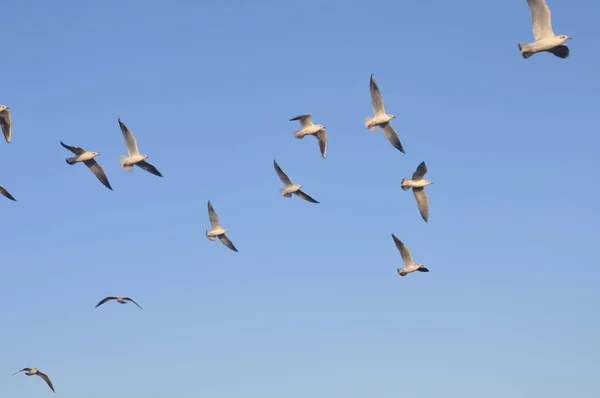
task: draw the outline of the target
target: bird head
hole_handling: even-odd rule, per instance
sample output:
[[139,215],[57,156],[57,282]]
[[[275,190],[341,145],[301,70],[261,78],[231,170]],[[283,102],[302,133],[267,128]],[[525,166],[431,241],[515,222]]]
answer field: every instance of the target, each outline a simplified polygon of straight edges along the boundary
[[145,154],[143,154],[140,156],[144,159],[149,158],[149,156]]
[[10,110],[9,109],[8,107],[4,105],[0,105],[0,111],[6,110]]
[[94,152],[90,152],[91,156],[94,157],[101,155],[99,154],[101,153]]
[[568,40],[571,40],[572,38],[566,35],[561,35],[560,34],[559,39],[563,40],[561,41],[564,42]]

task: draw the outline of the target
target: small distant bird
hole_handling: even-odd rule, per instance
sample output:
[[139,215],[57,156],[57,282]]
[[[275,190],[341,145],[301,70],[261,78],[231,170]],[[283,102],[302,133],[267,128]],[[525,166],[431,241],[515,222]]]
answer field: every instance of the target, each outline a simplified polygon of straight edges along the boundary
[[526,59],[530,57],[536,53],[545,51],[553,54],[558,57],[564,59],[568,57],[570,52],[569,48],[562,43],[573,38],[566,35],[562,35],[556,36],[553,31],[551,23],[551,12],[545,0],[527,0],[530,10],[534,37],[535,41],[532,43],[519,42],[518,45],[521,55]]
[[210,222],[213,229],[206,229],[206,236],[209,240],[214,241],[218,237],[223,244],[230,249],[236,252],[239,252],[233,244],[225,234],[229,231],[223,228],[220,224],[218,217],[209,199],[208,204],[208,211]]
[[428,200],[424,187],[434,183],[423,178],[427,171],[427,167],[424,161],[419,164],[411,179],[403,178],[401,182],[401,188],[405,191],[412,187],[415,198],[421,215],[424,221],[428,222],[429,207]]
[[26,372],[25,374],[28,376],[38,375],[40,377],[45,381],[53,392],[55,392],[53,385],[48,376],[37,368],[23,368],[23,369],[13,374],[13,376],[21,372]]
[[320,150],[323,158],[327,157],[326,156],[327,146],[327,136],[326,127],[320,124],[313,124],[311,114],[303,114],[288,120],[293,121],[299,120],[302,128],[303,129],[294,131],[293,133],[296,138],[301,139],[307,135],[312,135],[317,138]]
[[286,187],[280,190],[281,195],[290,199],[294,193],[299,197],[307,201],[314,203],[320,203],[314,199],[310,196],[301,190],[302,186],[298,184],[294,184],[280,167],[274,159],[273,164],[278,176],[285,186]]
[[377,132],[377,127],[380,127],[383,133],[390,143],[397,149],[403,153],[406,153],[399,139],[398,135],[395,131],[390,122],[395,116],[391,114],[387,114],[384,108],[384,102],[377,84],[373,75],[371,75],[370,82],[370,89],[372,108],[374,113],[374,117],[366,116],[365,119],[365,125],[371,132]]
[[425,267],[421,264],[416,264],[413,260],[410,251],[406,245],[402,242],[393,234],[392,235],[393,239],[396,246],[400,253],[405,266],[404,268],[397,268],[397,271],[400,276],[405,276],[410,273],[417,271],[424,272],[429,272],[428,268]]
[[16,199],[4,188],[0,186],[0,194],[13,201],[16,201]]
[[140,154],[138,149],[136,140],[134,136],[124,123],[119,118],[118,121],[126,144],[129,157],[120,154],[120,161],[121,167],[127,171],[132,172],[133,170],[133,166],[136,165],[154,175],[161,177],[164,177],[154,166],[145,160],[145,159],[150,157],[145,154]]
[[78,162],[83,162],[87,166],[103,185],[105,185],[108,189],[113,190],[102,167],[94,158],[95,157],[101,155],[96,152],[89,152],[85,150],[80,147],[65,145],[61,140],[60,142],[62,146],[77,156],[65,159],[67,164],[72,165]]
[[142,307],[130,297],[118,296],[108,296],[100,301],[95,307],[96,308],[110,300],[116,300],[118,303],[123,304],[127,304],[127,302],[131,302],[133,303],[141,309],[142,309]]
[[4,105],[0,105],[0,123],[1,127],[6,143],[10,143],[12,134],[11,126],[12,126],[10,109]]

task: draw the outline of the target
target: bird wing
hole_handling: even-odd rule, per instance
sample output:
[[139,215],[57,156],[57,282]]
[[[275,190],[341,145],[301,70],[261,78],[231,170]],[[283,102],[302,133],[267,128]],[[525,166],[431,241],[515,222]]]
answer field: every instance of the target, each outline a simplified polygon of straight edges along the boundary
[[0,112],[0,123],[5,139],[7,143],[10,143],[12,134],[12,128],[11,115],[10,110],[7,108]]
[[124,297],[123,300],[132,302],[133,303],[141,309],[143,308],[136,302],[131,298],[129,297]]
[[298,190],[294,192],[297,196],[307,201],[314,203],[320,203],[314,199],[310,196],[301,190]]
[[277,163],[275,159],[273,163],[278,176],[283,183],[287,187],[294,185],[287,175],[280,167]]
[[564,44],[552,48],[548,50],[547,51],[563,59],[567,58],[568,57],[570,52],[569,48],[565,45]]
[[21,372],[25,371],[29,371],[32,369],[30,368],[24,368],[16,372],[11,376],[13,376]]
[[300,115],[290,119],[290,121],[294,121],[299,120],[301,125],[303,129],[312,125],[313,125],[312,120],[312,115],[310,114],[303,114],[301,115]]
[[210,222],[213,229],[219,228],[221,227],[218,216],[215,211],[209,199],[208,204],[208,210]]
[[140,161],[134,164],[141,168],[150,173],[160,177],[164,177],[163,176],[154,165],[151,164],[145,160]]
[[11,200],[16,201],[16,199],[4,188],[0,186],[0,194],[6,197]]
[[370,90],[372,106],[373,111],[375,115],[381,114],[385,114],[384,103],[383,98],[381,94],[373,74],[370,78]]
[[73,154],[78,155],[85,153],[86,151],[80,147],[74,146],[70,146],[65,144],[61,141],[60,140],[61,145],[65,148],[72,152]]
[[323,158],[326,158],[327,146],[327,133],[325,129],[322,129],[315,135],[318,141],[319,147]]
[[413,187],[413,192],[421,215],[424,221],[428,222],[428,217],[429,209],[428,198],[424,188],[420,187],[420,188]]
[[393,234],[392,235],[395,244],[397,248],[400,252],[401,256],[406,267],[408,267],[414,265],[414,264],[410,251],[406,245],[401,241]]
[[106,186],[108,189],[113,190],[101,165],[94,159],[90,159],[83,162],[92,172],[104,186]]
[[137,146],[137,142],[134,136],[124,123],[118,118],[119,125],[126,143],[127,149],[129,156],[135,155],[139,155],[139,151]]
[[414,181],[422,180],[424,176],[427,172],[427,168],[425,163],[424,161],[420,163],[416,170],[413,174],[411,179]]
[[536,41],[546,37],[551,37],[555,36],[551,24],[551,12],[545,0],[526,0],[530,8],[533,31],[534,37]]
[[108,301],[117,299],[117,297],[112,296],[108,296],[101,300],[95,307],[96,308]]
[[383,125],[380,126],[381,129],[384,135],[393,146],[397,149],[403,153],[405,153],[405,152],[397,134],[391,124],[391,123],[388,122]]
[[47,375],[47,374],[44,373],[40,371],[39,370],[36,374],[44,380],[48,385],[53,392],[55,392],[54,388],[52,384],[52,383]]
[[225,234],[222,234],[218,236],[218,237],[223,244],[232,250],[238,252],[238,251],[231,241],[229,239]]

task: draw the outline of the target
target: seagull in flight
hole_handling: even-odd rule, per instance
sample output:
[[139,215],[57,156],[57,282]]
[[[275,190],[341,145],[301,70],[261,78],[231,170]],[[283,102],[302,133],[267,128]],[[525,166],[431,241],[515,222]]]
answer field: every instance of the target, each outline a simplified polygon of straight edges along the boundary
[[12,134],[12,126],[10,109],[4,105],[0,105],[0,124],[6,143],[10,143]]
[[560,58],[564,59],[568,57],[570,52],[569,48],[562,43],[573,38],[566,35],[555,35],[551,23],[551,12],[545,0],[526,0],[530,8],[532,28],[535,41],[531,43],[520,42],[518,45],[521,55],[526,59],[539,52],[549,52]]
[[384,101],[373,74],[370,76],[370,89],[372,108],[374,113],[374,117],[368,116],[365,117],[365,127],[374,133],[377,132],[377,127],[381,128],[384,135],[394,147],[403,153],[406,153],[399,139],[398,135],[392,126],[390,122],[395,116],[391,114],[387,114],[384,107]]
[[157,169],[157,168],[145,160],[150,157],[145,154],[140,154],[137,146],[137,142],[135,137],[123,122],[118,118],[119,125],[125,140],[129,157],[120,154],[120,161],[121,167],[127,171],[132,172],[133,170],[133,166],[136,165],[154,175],[161,177],[164,177]]
[[31,376],[36,375],[43,379],[48,385],[53,392],[55,392],[53,385],[51,381],[47,375],[39,370],[38,368],[28,368],[26,367],[15,373],[12,376],[25,371],[27,376]]
[[116,300],[118,303],[123,304],[127,304],[127,302],[131,302],[133,303],[141,309],[142,309],[142,307],[130,297],[118,296],[108,296],[101,300],[95,307],[96,308],[110,300]]
[[427,168],[424,161],[419,164],[411,179],[403,178],[401,182],[401,188],[405,191],[412,187],[414,196],[416,200],[421,215],[424,221],[428,222],[429,207],[427,195],[423,187],[433,184],[434,182],[424,179],[424,176],[427,172]]
[[278,176],[285,186],[286,187],[279,190],[282,196],[289,198],[294,194],[303,199],[312,203],[320,203],[314,199],[310,196],[301,190],[302,186],[298,184],[294,184],[289,178],[286,173],[282,170],[274,159],[273,164]]
[[393,234],[392,235],[393,239],[396,246],[400,253],[405,266],[404,268],[397,268],[398,274],[403,277],[410,273],[417,271],[422,272],[429,272],[428,268],[424,267],[422,264],[414,263],[410,251],[406,245],[401,241]]
[[2,195],[9,199],[13,201],[16,201],[16,199],[4,188],[0,186],[0,195]]
[[223,228],[220,224],[220,222],[218,217],[209,199],[208,204],[208,211],[210,222],[213,229],[206,229],[206,236],[209,240],[214,241],[218,237],[221,242],[227,247],[233,251],[238,252],[237,248],[234,245],[225,234],[229,231]]
[[326,159],[327,143],[327,134],[326,129],[323,125],[319,124],[313,124],[311,114],[303,114],[290,119],[288,120],[293,121],[299,120],[301,125],[301,130],[297,130],[293,132],[294,136],[299,139],[301,139],[307,135],[311,135],[317,138],[322,157]]
[[60,141],[61,145],[68,150],[77,156],[67,158],[65,159],[67,164],[72,165],[79,162],[83,162],[92,172],[102,184],[112,191],[113,190],[102,167],[94,158],[95,157],[101,155],[96,152],[89,152],[80,147],[72,146],[67,145]]

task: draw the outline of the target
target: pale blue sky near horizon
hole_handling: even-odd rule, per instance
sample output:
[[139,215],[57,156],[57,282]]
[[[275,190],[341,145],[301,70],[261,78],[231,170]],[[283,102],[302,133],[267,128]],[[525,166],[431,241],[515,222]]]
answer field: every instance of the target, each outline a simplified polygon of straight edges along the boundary
[[[282,1],[53,1],[7,1],[3,4],[0,103],[12,108],[13,143],[0,143],[0,182],[18,201],[0,199],[2,255],[0,369],[0,396],[14,398],[54,396],[39,377],[9,376],[23,367],[38,367],[52,378],[58,398],[143,396],[148,398],[319,397],[596,397],[600,389],[598,370],[600,321],[598,311],[600,274],[595,247],[598,234],[598,121],[600,5],[589,0],[575,3],[549,0],[555,33],[572,35],[570,58],[563,60],[544,52],[524,61],[516,43],[533,40],[526,0],[506,2]],[[374,73],[407,155],[395,150],[381,134],[366,130],[363,117],[371,113],[368,78]],[[136,136],[139,148],[165,176],[160,179],[138,168],[129,174],[119,167],[119,155],[127,152],[116,118],[121,118]],[[83,164],[67,166],[60,141],[96,152],[115,191],[103,187]],[[430,222],[423,223],[412,194],[399,186],[425,160],[429,177]],[[321,158],[315,138],[294,139],[298,123],[287,120],[302,113],[312,113],[314,122],[328,127],[328,159]],[[280,197],[273,159],[320,204]],[[390,233],[402,239],[430,272],[399,277],[395,269],[403,264]],[[239,253],[206,239],[209,198]],[[145,309],[112,302],[93,308],[106,295],[130,295]]]

